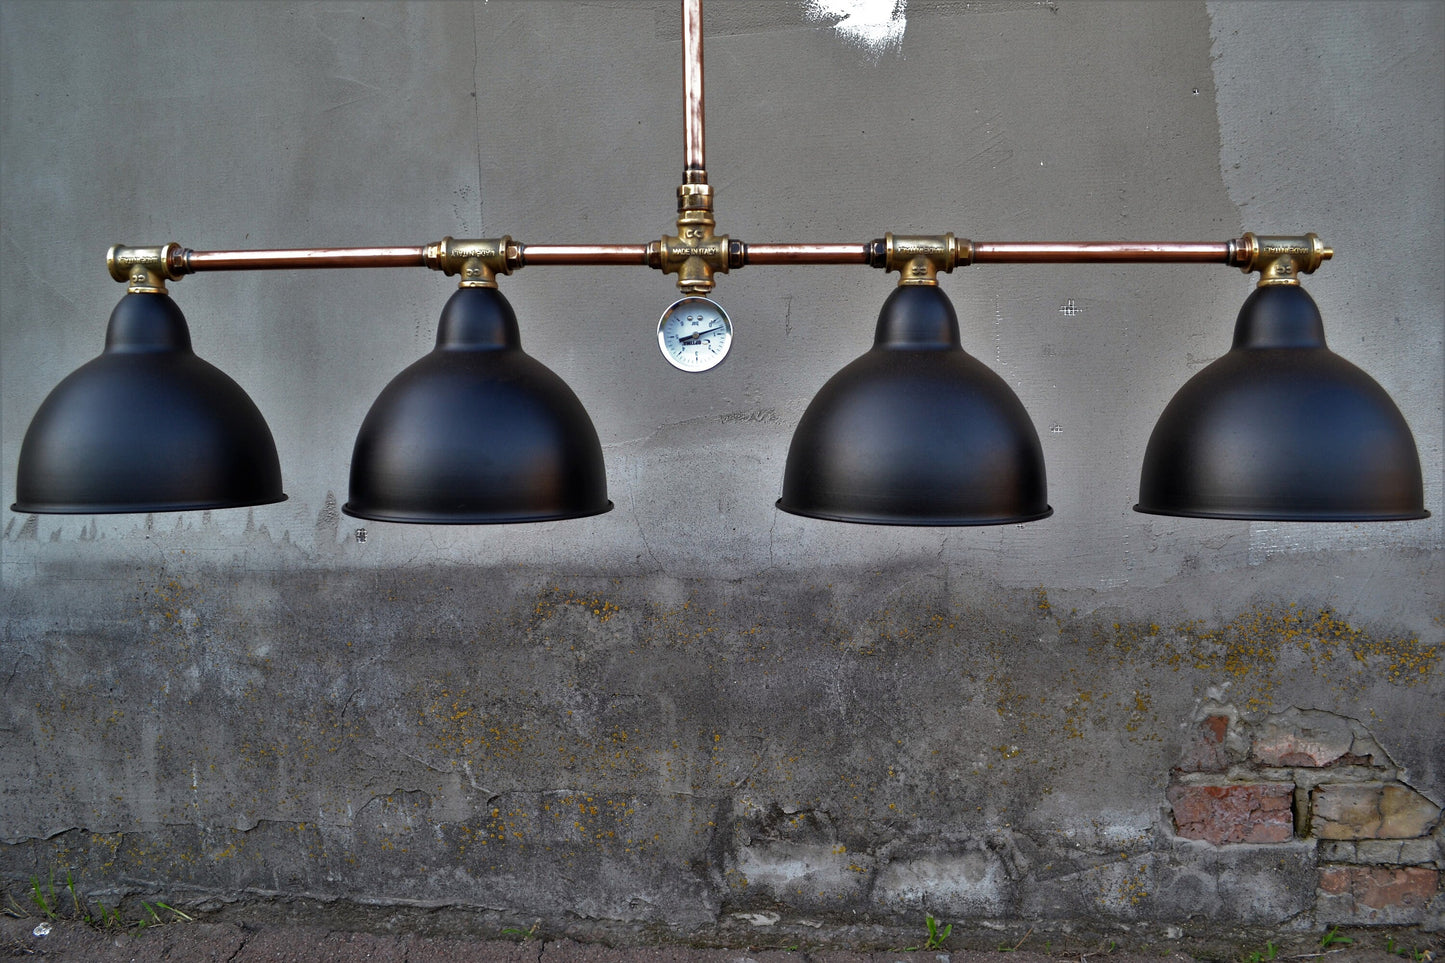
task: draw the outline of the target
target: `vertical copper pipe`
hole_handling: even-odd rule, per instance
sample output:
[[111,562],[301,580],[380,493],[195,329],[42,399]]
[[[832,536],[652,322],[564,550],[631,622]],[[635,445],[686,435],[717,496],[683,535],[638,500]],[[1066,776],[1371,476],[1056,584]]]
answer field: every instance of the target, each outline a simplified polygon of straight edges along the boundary
[[706,183],[704,152],[704,101],[703,76],[702,0],[682,0],[683,72],[684,88],[685,142],[685,160],[684,183]]

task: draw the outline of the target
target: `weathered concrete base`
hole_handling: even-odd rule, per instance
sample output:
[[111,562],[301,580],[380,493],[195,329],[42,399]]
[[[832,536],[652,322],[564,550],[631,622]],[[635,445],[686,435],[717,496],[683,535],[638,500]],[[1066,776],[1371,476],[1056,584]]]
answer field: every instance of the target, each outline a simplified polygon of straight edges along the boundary
[[[1440,648],[1298,605],[1262,605],[1222,621],[1131,622],[1119,610],[1066,608],[1042,589],[978,594],[979,580],[952,581],[902,569],[819,584],[800,578],[713,582],[446,568],[395,575],[298,572],[229,574],[182,569],[88,571],[83,579],[22,584],[10,596],[2,768],[26,778],[6,781],[0,871],[11,887],[69,872],[96,899],[159,893],[190,900],[291,896],[380,904],[446,906],[540,919],[558,931],[577,919],[687,933],[721,932],[726,920],[809,919],[834,928],[865,919],[896,927],[922,919],[1171,924],[1195,921],[1307,928],[1329,919],[1422,923],[1422,880],[1439,878],[1432,840],[1328,840],[1328,861],[1362,872],[1397,872],[1383,857],[1409,858],[1409,912],[1342,915],[1305,825],[1312,799],[1376,800],[1394,815],[1355,832],[1427,830],[1438,812],[1404,778],[1433,793],[1438,732],[1420,722],[1438,713]],[[1282,841],[1233,844],[1178,838],[1168,807],[1205,784],[1281,786],[1306,808],[1285,819]],[[1296,722],[1305,740],[1324,723],[1266,711],[1278,697],[1333,715],[1372,756],[1342,754],[1325,767],[1263,767],[1251,745],[1277,746]],[[1225,771],[1179,774],[1202,724]],[[1241,708],[1220,708],[1220,678],[1229,680]],[[71,614],[62,625],[39,617],[58,605]]]
[[[225,960],[229,963],[351,963],[364,960],[373,963],[734,963],[1059,963],[1098,958],[1113,963],[1177,963],[1243,959],[1272,945],[1277,958],[1307,958],[1319,952],[1319,933],[1293,935],[1260,928],[1115,927],[1105,930],[1051,926],[954,926],[941,949],[922,949],[924,930],[861,925],[844,927],[774,924],[734,930],[702,942],[666,938],[656,932],[608,931],[576,925],[565,934],[507,924],[455,911],[383,910],[344,904],[307,905],[303,902],[245,903],[206,912],[191,920],[144,928],[103,928],[70,920],[0,917],[0,953],[19,957],[100,963],[132,963],[136,960]],[[1396,927],[1344,928],[1337,935],[1352,942],[1331,947],[1331,963],[1398,963],[1401,955],[1441,950],[1437,940],[1418,930]]]

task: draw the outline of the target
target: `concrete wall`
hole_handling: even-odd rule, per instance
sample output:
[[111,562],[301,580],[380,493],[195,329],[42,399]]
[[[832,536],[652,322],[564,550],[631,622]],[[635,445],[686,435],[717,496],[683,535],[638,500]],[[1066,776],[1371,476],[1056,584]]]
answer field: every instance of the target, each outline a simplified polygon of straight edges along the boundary
[[[1424,466],[1429,521],[1366,525],[1215,522],[1133,514],[1147,432],[1178,385],[1225,349],[1251,279],[1223,266],[973,267],[945,279],[970,349],[1015,387],[1043,438],[1054,517],[1029,526],[894,530],[810,521],[774,509],[791,429],[822,382],[865,348],[892,278],[858,267],[751,268],[722,278],[717,293],[738,327],[733,355],[714,373],[683,376],[659,358],[651,328],[676,291],[645,269],[531,268],[503,281],[529,350],[575,388],[602,435],[614,512],[538,526],[448,528],[362,523],[339,515],[356,427],[384,384],[430,347],[451,282],[427,271],[213,274],[172,284],[201,354],[244,384],[274,429],[290,501],[249,511],[84,518],[3,513],[0,870],[11,884],[70,868],[92,893],[156,893],[177,901],[277,895],[468,908],[551,926],[649,924],[702,934],[920,918],[1170,921],[1440,920],[1438,808],[1445,799],[1442,442],[1445,8],[1433,3],[913,3],[898,44],[869,49],[797,3],[711,3],[707,9],[708,161],[722,230],[747,241],[863,241],[889,230],[994,239],[1203,239],[1315,230],[1339,252],[1306,286],[1322,305],[1331,346],[1382,382],[1411,423]],[[398,243],[509,233],[526,242],[645,242],[669,230],[681,164],[679,16],[673,2],[492,3],[0,4],[4,505],[28,419],[60,377],[97,353],[119,287],[104,274],[106,246],[174,241],[199,249]]]

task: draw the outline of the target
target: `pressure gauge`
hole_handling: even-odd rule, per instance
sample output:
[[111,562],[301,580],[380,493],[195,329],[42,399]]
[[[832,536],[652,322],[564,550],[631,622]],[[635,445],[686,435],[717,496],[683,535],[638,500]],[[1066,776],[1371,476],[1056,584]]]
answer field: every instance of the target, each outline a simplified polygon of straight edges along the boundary
[[658,322],[658,342],[663,355],[674,367],[687,372],[702,372],[717,366],[727,355],[732,339],[732,325],[726,313],[720,305],[710,299],[698,296],[688,296],[677,301],[664,312]]

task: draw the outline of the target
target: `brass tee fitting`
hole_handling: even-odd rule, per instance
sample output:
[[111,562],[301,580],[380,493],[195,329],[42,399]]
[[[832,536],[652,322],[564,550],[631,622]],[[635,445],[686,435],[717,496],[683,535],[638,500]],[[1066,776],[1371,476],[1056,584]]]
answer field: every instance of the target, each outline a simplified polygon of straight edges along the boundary
[[1334,252],[1314,233],[1298,236],[1260,236],[1248,231],[1237,243],[1233,261],[1245,273],[1260,272],[1259,286],[1290,284],[1299,284],[1299,275],[1313,273],[1326,260],[1332,258]]
[[872,266],[900,274],[899,285],[936,285],[938,271],[950,272],[957,266],[972,263],[972,243],[965,239],[958,239],[951,233],[940,236],[899,236],[888,232],[881,241],[873,244]]
[[165,280],[180,280],[187,272],[184,268],[184,252],[179,244],[173,242],[159,246],[136,247],[117,244],[112,246],[107,253],[107,269],[114,280],[127,283],[128,293],[166,293]]
[[520,258],[520,249],[508,235],[500,238],[458,240],[448,236],[439,242],[428,245],[423,249],[423,261],[428,268],[442,271],[446,276],[460,275],[459,287],[497,288],[497,274],[509,275]]

